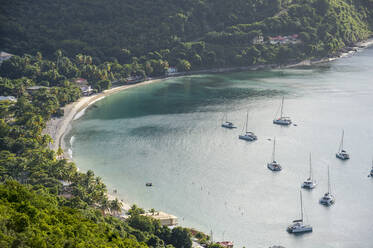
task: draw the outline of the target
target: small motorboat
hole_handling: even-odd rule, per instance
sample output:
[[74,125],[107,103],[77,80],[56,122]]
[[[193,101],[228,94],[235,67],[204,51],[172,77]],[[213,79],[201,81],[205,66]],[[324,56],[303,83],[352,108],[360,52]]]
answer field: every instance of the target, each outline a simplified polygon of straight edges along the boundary
[[148,187],[152,187],[153,186],[151,182],[147,182],[146,185]]

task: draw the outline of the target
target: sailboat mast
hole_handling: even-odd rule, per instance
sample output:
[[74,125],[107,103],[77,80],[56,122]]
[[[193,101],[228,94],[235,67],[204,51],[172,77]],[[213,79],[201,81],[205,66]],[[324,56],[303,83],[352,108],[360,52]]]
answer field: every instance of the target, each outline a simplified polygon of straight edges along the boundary
[[340,153],[343,149],[343,145],[344,135],[344,130],[342,130],[342,135],[340,144],[339,151]]
[[284,96],[282,97],[281,108],[281,114],[280,116],[282,119],[283,115],[283,108],[284,100]]
[[309,173],[309,177],[312,181],[312,163],[311,158],[311,154],[310,152],[309,159],[309,171],[310,169]]
[[246,120],[245,129],[245,133],[247,133],[248,117],[248,110],[247,113]]
[[273,147],[272,160],[273,161],[275,161],[275,152],[276,138],[274,137]]
[[328,165],[328,193],[330,193],[330,170]]
[[300,195],[301,207],[301,219],[303,223],[303,208],[302,195],[302,191],[300,191]]

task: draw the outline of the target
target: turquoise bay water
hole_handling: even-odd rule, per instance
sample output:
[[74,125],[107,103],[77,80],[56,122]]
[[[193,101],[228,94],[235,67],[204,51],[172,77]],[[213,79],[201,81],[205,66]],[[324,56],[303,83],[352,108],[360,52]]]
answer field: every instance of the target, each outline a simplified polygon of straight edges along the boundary
[[[74,121],[72,130],[66,139],[71,142],[73,159],[81,170],[92,169],[104,179],[110,189],[116,188],[120,198],[143,207],[159,209],[177,215],[181,225],[194,227],[209,233],[212,229],[215,240],[233,240],[236,247],[268,247],[275,244],[290,247],[373,247],[373,179],[367,177],[371,166],[373,155],[373,49],[368,49],[354,56],[316,67],[304,69],[294,69],[193,76],[169,79],[159,83],[135,88],[108,97],[94,104],[81,119]],[[303,191],[305,218],[314,228],[313,233],[297,236],[286,233],[286,226],[300,215],[299,191],[301,183],[308,177],[308,156],[311,151],[313,158],[314,177],[319,183],[313,191]],[[273,125],[272,121],[284,94],[285,98],[284,112],[291,117],[298,126],[282,127]],[[336,198],[336,204],[329,208],[319,205],[318,200],[327,189],[327,165],[330,165],[332,191]],[[237,139],[249,110],[249,129],[257,134],[258,141],[250,143]],[[271,159],[272,145],[271,140],[275,136],[277,141],[276,158],[284,169],[277,174],[266,169],[266,163]],[[342,129],[345,129],[345,148],[350,152],[351,160],[344,162],[335,159],[335,153],[338,148]],[[240,128],[232,130],[220,128],[223,112],[227,112],[229,119]],[[145,182],[153,182],[154,188],[145,187]]]

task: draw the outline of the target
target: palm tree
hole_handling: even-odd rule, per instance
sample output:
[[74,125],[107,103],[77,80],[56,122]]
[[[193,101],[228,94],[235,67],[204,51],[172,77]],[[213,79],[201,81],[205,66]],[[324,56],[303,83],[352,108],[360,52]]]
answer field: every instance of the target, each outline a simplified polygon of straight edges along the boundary
[[155,210],[154,208],[150,209],[149,213],[150,212],[154,217],[156,211]]
[[116,197],[116,199],[110,202],[110,208],[112,212],[113,210],[114,214],[114,215],[118,215],[118,212],[120,212],[122,208],[123,205],[121,201],[119,201]]
[[62,148],[61,147],[60,145],[57,151],[57,157],[58,159],[62,158],[62,156],[64,152]]
[[105,216],[105,211],[109,209],[110,207],[110,203],[106,197],[102,199],[100,206],[100,210],[101,210],[103,215]]

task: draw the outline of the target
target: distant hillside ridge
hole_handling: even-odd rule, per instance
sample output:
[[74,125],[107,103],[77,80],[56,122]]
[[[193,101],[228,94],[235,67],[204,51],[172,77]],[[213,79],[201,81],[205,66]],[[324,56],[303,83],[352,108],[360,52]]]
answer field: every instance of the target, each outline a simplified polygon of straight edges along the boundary
[[[0,24],[0,49],[17,55],[42,53],[46,57],[52,59],[56,50],[61,49],[65,55],[71,58],[78,54],[91,55],[95,64],[100,64],[106,61],[115,61],[121,64],[138,63],[145,65],[151,59],[159,59],[167,61],[170,66],[178,66],[182,70],[232,66],[243,66],[261,63],[280,63],[291,60],[326,56],[334,53],[346,45],[365,39],[371,34],[372,25],[373,0],[214,0],[139,0],[135,1],[125,0],[47,0],[41,1],[4,0],[1,5]],[[291,40],[286,39],[292,35],[297,38]]]

